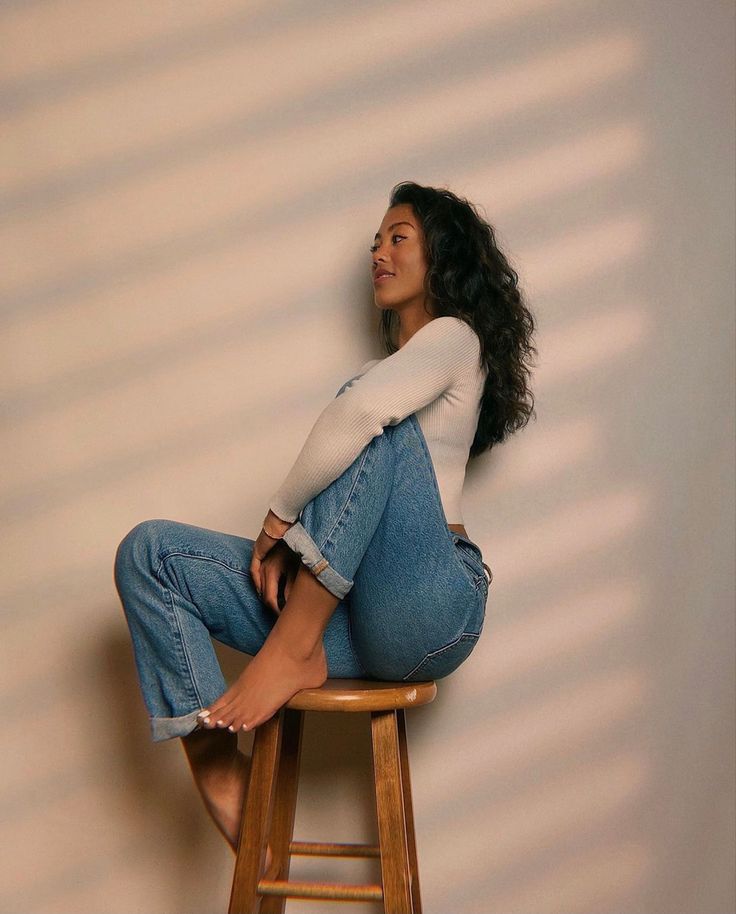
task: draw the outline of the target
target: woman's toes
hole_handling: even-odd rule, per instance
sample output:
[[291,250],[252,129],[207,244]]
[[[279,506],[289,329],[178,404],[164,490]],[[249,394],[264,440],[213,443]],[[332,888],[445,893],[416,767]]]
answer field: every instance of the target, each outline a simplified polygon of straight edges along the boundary
[[209,707],[210,714],[209,716],[215,721],[222,718],[223,714],[232,707],[232,700],[226,691]]
[[226,711],[222,708],[214,710],[207,719],[207,723],[206,726],[212,727],[222,726],[222,722],[226,715]]
[[223,702],[213,709],[211,715],[211,719],[216,722],[224,719],[232,710],[228,703]]
[[234,724],[236,728],[242,720],[242,716],[236,707],[232,707],[224,710],[220,715],[218,719],[218,725],[225,727],[229,727]]

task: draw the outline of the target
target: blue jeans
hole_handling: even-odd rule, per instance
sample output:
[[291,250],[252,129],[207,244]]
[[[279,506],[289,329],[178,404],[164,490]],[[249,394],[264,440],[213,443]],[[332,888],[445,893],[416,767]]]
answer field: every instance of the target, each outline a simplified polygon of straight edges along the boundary
[[[414,681],[445,678],[470,655],[482,631],[490,581],[479,546],[447,526],[431,458],[418,420],[413,414],[374,438],[342,475],[309,502],[283,539],[339,602],[323,634],[329,677]],[[228,688],[214,651],[212,638],[252,656],[258,652],[278,617],[259,599],[249,570],[254,540],[170,520],[154,519],[138,523],[122,540],[115,555],[114,580],[131,634],[136,665],[154,742],[185,735],[196,728],[197,714]]]

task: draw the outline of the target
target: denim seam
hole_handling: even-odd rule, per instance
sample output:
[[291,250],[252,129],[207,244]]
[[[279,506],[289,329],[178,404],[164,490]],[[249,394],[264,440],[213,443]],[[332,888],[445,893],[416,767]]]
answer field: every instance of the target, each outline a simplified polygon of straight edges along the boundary
[[[219,565],[245,578],[250,578],[250,571],[246,571],[234,565],[201,552],[185,550],[181,548],[177,548],[164,553],[158,553],[159,562],[156,577],[161,587],[168,595],[174,617],[176,621],[182,647],[182,652],[186,661],[187,668],[198,700],[198,707],[202,709],[203,703],[196,682],[190,658],[186,650],[185,641],[181,629],[178,613],[174,607],[173,600],[168,588],[163,583],[160,578],[160,570],[167,559],[177,555],[185,557],[198,559]],[[178,715],[174,720],[187,715]]]
[[402,678],[405,680],[419,670],[427,661],[440,654],[459,643],[464,639],[468,638],[472,638],[477,641],[480,637],[480,633],[462,631],[460,635],[437,650],[426,653],[422,660],[409,672]]
[[176,623],[176,627],[179,635],[179,644],[189,676],[190,682],[195,698],[197,704],[201,709],[203,702],[196,681],[190,655],[189,654],[186,647],[186,643],[181,626],[181,622],[174,601],[172,591],[162,582],[160,573],[166,559],[178,554],[186,555],[191,558],[187,553],[171,552],[163,556],[159,555],[159,564],[156,571],[156,579],[164,591],[165,599],[168,603],[170,607],[172,615]]
[[[304,534],[314,547],[320,558],[314,567],[307,564],[301,555],[302,562],[308,569],[323,585],[327,586],[321,576],[323,572],[329,568],[331,574],[346,584],[352,587],[352,583],[339,574],[325,557],[322,551],[330,544],[335,545],[331,538],[340,525],[358,484],[370,449],[366,447],[363,452],[361,460],[352,485],[343,505],[340,509],[337,517],[322,543],[318,544],[306,529],[301,522],[302,511],[292,525],[295,534],[301,534],[297,526],[303,530]],[[281,538],[292,548],[285,536]],[[326,587],[332,593],[331,589]]]
[[166,559],[172,556],[179,555],[195,558],[199,558],[217,564],[219,564],[244,576],[248,576],[250,573],[249,569],[243,569],[243,568],[202,552],[188,550],[178,547],[162,554],[159,552],[158,557],[162,562]]
[[356,489],[364,473],[363,472],[370,450],[367,446],[363,452],[362,458],[353,483],[344,503],[333,525],[319,549],[320,554],[328,543],[334,545],[334,541],[331,539],[333,534],[337,531],[349,506]]

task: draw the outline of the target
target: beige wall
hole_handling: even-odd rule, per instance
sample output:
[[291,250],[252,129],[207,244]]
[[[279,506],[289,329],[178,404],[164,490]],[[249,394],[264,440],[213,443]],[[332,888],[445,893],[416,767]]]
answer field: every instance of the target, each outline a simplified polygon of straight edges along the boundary
[[[111,577],[115,547],[140,519],[166,517],[252,537],[319,411],[358,364],[378,354],[367,253],[393,184],[406,178],[449,187],[482,205],[517,268],[538,318],[537,422],[468,468],[465,523],[494,571],[485,635],[471,659],[409,723],[425,912],[721,914],[733,908],[733,447],[733,8],[728,2],[469,2],[436,3],[92,2],[49,0],[0,6],[0,102],[3,112],[0,222],[3,438],[1,582],[3,747],[0,911],[199,914],[226,910],[233,857],[199,804],[179,742],[150,743],[126,628]],[[356,717],[342,735],[320,716],[309,723],[298,825],[300,837],[358,840],[374,833],[367,781],[367,732]],[[237,653],[222,649],[229,677],[241,667]]]

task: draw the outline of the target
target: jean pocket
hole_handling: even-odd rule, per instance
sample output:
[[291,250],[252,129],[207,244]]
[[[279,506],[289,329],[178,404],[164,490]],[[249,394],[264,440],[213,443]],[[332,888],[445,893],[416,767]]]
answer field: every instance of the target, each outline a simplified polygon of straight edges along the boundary
[[473,650],[480,636],[480,633],[464,632],[451,642],[438,650],[428,653],[420,663],[409,673],[403,677],[403,681],[425,681],[431,679],[439,679],[447,676],[458,668],[469,656]]

